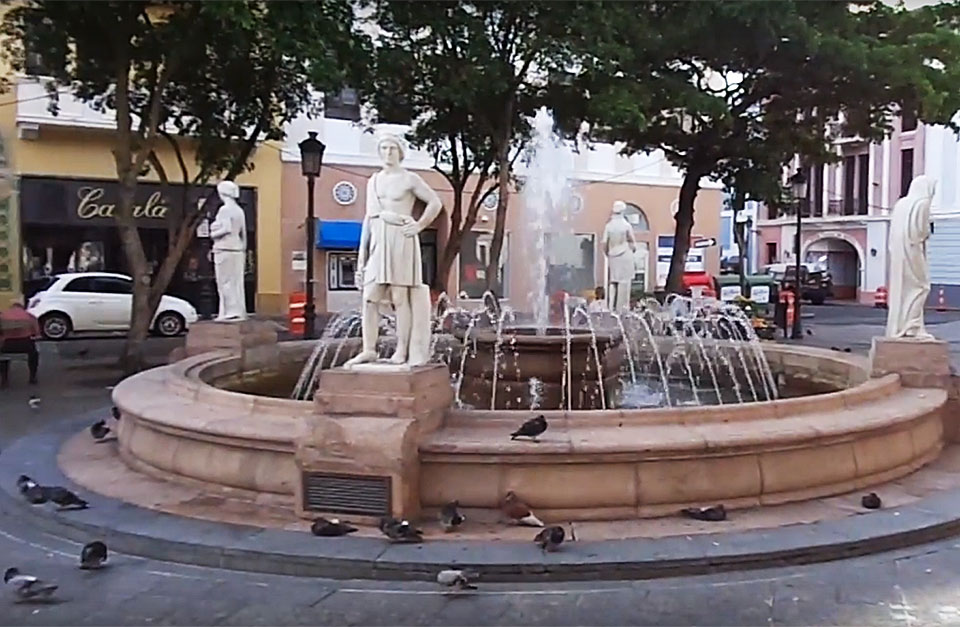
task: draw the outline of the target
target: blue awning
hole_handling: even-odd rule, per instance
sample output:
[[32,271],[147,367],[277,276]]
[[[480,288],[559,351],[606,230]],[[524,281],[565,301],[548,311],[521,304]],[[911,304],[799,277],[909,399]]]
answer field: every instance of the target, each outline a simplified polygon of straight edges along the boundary
[[317,249],[345,249],[349,250],[358,249],[361,235],[361,221],[321,221],[317,224],[316,245]]

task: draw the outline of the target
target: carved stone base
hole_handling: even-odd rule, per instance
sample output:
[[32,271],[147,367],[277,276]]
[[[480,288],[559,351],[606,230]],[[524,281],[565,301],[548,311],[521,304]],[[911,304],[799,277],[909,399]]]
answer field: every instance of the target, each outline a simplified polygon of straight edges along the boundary
[[899,373],[903,387],[937,388],[946,389],[950,386],[951,369],[948,343],[940,340],[874,337],[870,353],[871,377],[877,377],[892,373]]
[[275,325],[271,321],[249,320],[230,322],[200,321],[191,325],[187,335],[186,342],[181,358],[190,357],[211,351],[224,350],[240,355],[243,370],[275,368],[279,365],[278,337]]
[[[308,418],[308,433],[298,441],[295,457],[299,472],[295,502],[297,514],[305,518],[314,518],[319,515],[344,518],[360,522],[372,521],[385,514],[416,520],[420,511],[420,472],[419,445],[421,437],[439,428],[452,401],[448,369],[440,363],[403,369],[333,369],[323,371],[315,394],[316,416]],[[376,511],[376,502],[385,504],[383,511]],[[378,491],[387,490],[385,499]]]

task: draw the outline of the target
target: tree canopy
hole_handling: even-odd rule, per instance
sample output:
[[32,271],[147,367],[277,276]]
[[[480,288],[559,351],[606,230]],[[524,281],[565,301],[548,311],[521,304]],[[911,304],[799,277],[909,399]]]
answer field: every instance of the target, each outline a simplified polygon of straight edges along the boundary
[[[131,209],[137,182],[152,166],[164,181],[167,176],[155,154],[159,142],[168,142],[176,154],[183,184],[203,184],[217,177],[232,179],[249,167],[251,154],[260,141],[283,138],[283,126],[301,112],[317,110],[314,90],[338,90],[353,72],[363,66],[367,40],[356,31],[352,3],[347,0],[315,2],[166,2],[156,1],[64,2],[35,0],[13,7],[3,18],[3,46],[14,68],[23,71],[31,57],[41,59],[55,111],[57,90],[65,89],[96,110],[116,113],[113,151],[121,190],[116,216],[126,258],[135,276],[133,315],[124,361],[130,369],[140,362],[140,347],[161,297],[204,212],[187,213],[158,272],[151,273]],[[186,154],[193,153],[194,167],[189,169]]]
[[560,101],[558,108],[569,129],[578,128],[579,122],[589,121],[593,139],[624,142],[626,153],[660,150],[683,172],[673,254],[667,285],[668,291],[679,291],[694,220],[694,204],[702,177],[735,184],[756,196],[770,198],[778,195],[783,167],[798,154],[811,161],[833,159],[830,142],[839,130],[830,123],[842,119],[842,134],[877,140],[890,130],[893,117],[903,108],[915,109],[926,122],[947,123],[960,107],[960,93],[955,90],[960,39],[949,23],[955,17],[955,7],[926,7],[912,12],[875,2],[729,0],[722,2],[658,2],[606,7],[609,27],[595,53],[584,54],[572,74],[580,96]]
[[451,266],[459,253],[463,236],[473,228],[481,203],[487,194],[500,191],[487,277],[488,288],[498,292],[498,269],[506,216],[511,169],[529,132],[529,119],[544,101],[545,89],[554,70],[565,65],[571,57],[578,3],[489,1],[447,1],[424,3],[389,0],[377,3],[371,18],[379,28],[372,81],[365,92],[377,109],[381,120],[414,123],[408,139],[434,155],[435,167],[453,187],[453,206],[449,208],[450,235],[440,259],[435,287],[443,290]]

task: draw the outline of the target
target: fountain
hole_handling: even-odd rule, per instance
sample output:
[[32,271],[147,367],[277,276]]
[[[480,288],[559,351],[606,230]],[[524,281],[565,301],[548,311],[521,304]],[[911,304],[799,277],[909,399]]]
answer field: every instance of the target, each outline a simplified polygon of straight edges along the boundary
[[[940,414],[947,395],[941,388],[903,386],[898,373],[871,377],[870,363],[857,355],[760,341],[740,308],[708,298],[672,296],[663,302],[645,299],[620,312],[592,313],[570,294],[551,301],[546,294],[546,248],[549,237],[563,227],[567,185],[562,164],[562,145],[553,135],[548,112],[536,116],[525,193],[533,228],[529,249],[536,253],[528,311],[513,309],[488,292],[477,309],[458,307],[442,294],[431,321],[430,363],[407,368],[357,370],[339,367],[360,351],[358,313],[349,311],[328,324],[320,341],[283,342],[270,351],[208,352],[129,378],[116,387],[113,400],[122,411],[119,454],[132,467],[170,479],[285,496],[298,515],[416,516],[456,498],[463,507],[496,510],[505,490],[515,490],[548,521],[631,518],[675,513],[680,507],[723,502],[730,508],[796,501],[840,493],[903,476],[937,457],[945,439]],[[543,414],[551,426],[537,443],[510,440],[509,433],[533,413]],[[382,316],[378,354],[390,355],[395,341],[395,320]]]

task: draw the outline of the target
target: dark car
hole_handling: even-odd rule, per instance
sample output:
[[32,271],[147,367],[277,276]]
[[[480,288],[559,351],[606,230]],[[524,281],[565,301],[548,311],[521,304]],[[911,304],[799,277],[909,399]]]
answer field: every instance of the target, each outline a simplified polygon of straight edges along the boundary
[[[832,277],[828,271],[821,269],[812,269],[807,265],[801,265],[801,298],[815,305],[822,305],[826,299],[832,296]],[[780,285],[781,290],[792,289],[795,282],[796,266],[788,264],[771,264],[763,269],[763,273],[772,275]]]

